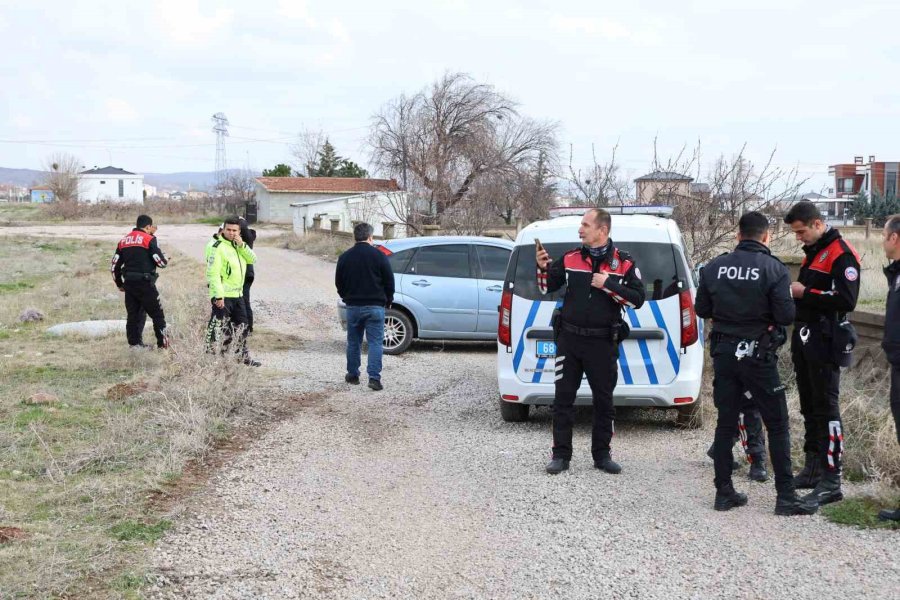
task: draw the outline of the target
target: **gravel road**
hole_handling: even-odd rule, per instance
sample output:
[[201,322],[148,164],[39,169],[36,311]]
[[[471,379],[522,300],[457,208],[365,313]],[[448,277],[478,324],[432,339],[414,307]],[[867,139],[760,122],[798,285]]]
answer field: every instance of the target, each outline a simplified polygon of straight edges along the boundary
[[[625,471],[614,477],[590,468],[590,411],[580,411],[575,433],[575,459],[569,472],[553,477],[542,472],[550,447],[550,412],[538,409],[529,424],[502,423],[497,406],[493,347],[475,344],[418,344],[401,357],[385,357],[383,393],[344,384],[343,334],[335,319],[332,265],[299,253],[262,246],[254,291],[259,323],[298,335],[296,350],[260,356],[266,366],[290,373],[282,385],[291,392],[311,392],[297,416],[276,426],[213,477],[207,489],[186,499],[176,512],[176,525],[155,548],[151,561],[157,584],[147,592],[151,598],[742,598],[900,598],[900,538],[892,531],[861,531],[830,524],[821,517],[775,518],[773,485],[750,482],[736,474],[738,488],[750,494],[749,506],[722,514],[713,511],[712,468],[704,453],[712,432],[675,430],[670,416],[648,411],[621,411],[612,452]],[[203,246],[191,229],[172,226],[165,241],[194,256]]]

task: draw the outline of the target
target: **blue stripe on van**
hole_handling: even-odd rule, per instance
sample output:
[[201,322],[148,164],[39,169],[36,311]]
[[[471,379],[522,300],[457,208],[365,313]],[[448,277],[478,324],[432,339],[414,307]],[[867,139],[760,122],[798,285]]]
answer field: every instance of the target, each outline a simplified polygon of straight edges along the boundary
[[[540,383],[543,373],[543,368],[547,360],[546,358],[540,358],[537,363],[535,371],[533,376],[532,383]],[[561,308],[562,304],[562,299],[560,299],[556,302],[555,309]],[[549,323],[548,321],[548,326],[552,326],[552,311]],[[557,351],[558,353],[558,346]]]
[[675,349],[673,341],[660,310],[657,301],[648,301],[649,305],[658,326],[664,329],[667,339],[667,351],[676,376],[678,375],[680,368],[680,359],[676,350]]
[[520,335],[513,361],[514,373],[518,372],[519,367],[524,351],[524,340],[525,332],[532,326],[538,312],[541,303],[538,299],[533,302],[525,323]]
[[[657,385],[658,381],[650,355],[646,340],[640,339],[637,340],[650,383],[650,384]],[[632,325],[635,328],[640,328],[640,323],[634,309],[629,308],[627,312]]]
[[627,386],[633,384],[633,380],[630,369],[625,356],[624,348],[621,344],[618,351],[619,353],[618,362],[623,376],[624,382]]

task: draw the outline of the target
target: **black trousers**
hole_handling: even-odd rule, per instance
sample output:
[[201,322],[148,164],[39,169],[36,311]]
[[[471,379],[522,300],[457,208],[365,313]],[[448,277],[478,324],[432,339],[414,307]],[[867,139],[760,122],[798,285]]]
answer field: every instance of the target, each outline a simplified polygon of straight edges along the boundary
[[243,297],[247,319],[247,331],[248,335],[253,332],[253,313],[250,298],[250,288],[253,284],[254,278],[250,277],[246,277],[244,282],[243,289]]
[[805,427],[804,452],[814,452],[819,456],[825,470],[840,472],[843,449],[842,423],[839,402],[840,368],[822,361],[808,359],[804,354],[799,334],[795,327],[792,343],[792,359],[795,369],[800,400],[800,408]]
[[166,323],[163,309],[160,302],[159,293],[153,281],[137,280],[139,281],[125,281],[123,285],[125,292],[125,305],[127,314],[126,329],[126,334],[129,346],[143,346],[143,330],[147,316],[151,317],[158,348],[162,348],[167,345],[166,334]]
[[896,366],[892,365],[891,370],[890,406],[894,419],[898,444],[900,444],[900,366]]
[[577,392],[585,374],[592,391],[593,401],[592,455],[595,462],[610,455],[610,445],[614,430],[615,411],[612,393],[617,381],[617,350],[611,339],[581,336],[561,330],[557,340],[557,348],[554,403],[552,408],[553,422],[553,457],[571,460],[574,417],[574,404]]
[[211,316],[208,324],[206,337],[207,351],[213,351],[215,345],[221,341],[223,354],[234,346],[234,351],[247,358],[248,352],[246,341],[247,335],[248,319],[243,298],[224,298],[224,307],[219,309],[211,299]]
[[715,485],[717,489],[732,488],[732,446],[738,423],[738,416],[746,400],[745,391],[749,391],[768,431],[769,449],[775,477],[776,490],[782,495],[793,490],[793,477],[790,450],[789,420],[785,394],[777,369],[777,361],[773,360],[767,362],[748,357],[739,360],[735,355],[737,344],[733,342],[720,341],[714,343],[711,353],[714,366],[713,394],[718,416],[714,445]]

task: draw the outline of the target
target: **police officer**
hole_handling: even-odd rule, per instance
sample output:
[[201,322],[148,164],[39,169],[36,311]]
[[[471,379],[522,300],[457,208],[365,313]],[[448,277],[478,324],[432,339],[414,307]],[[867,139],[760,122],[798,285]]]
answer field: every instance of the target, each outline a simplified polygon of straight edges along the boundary
[[816,487],[807,498],[815,498],[820,505],[841,500],[841,457],[843,450],[843,434],[839,403],[840,355],[846,342],[838,339],[847,331],[841,327],[846,313],[855,309],[859,290],[860,266],[858,254],[842,237],[839,231],[825,224],[820,212],[811,202],[803,201],[793,206],[784,218],[803,245],[805,256],[797,282],[791,283],[791,291],[796,304],[796,318],[791,349],[805,430],[805,466],[794,480],[797,488]]
[[[895,423],[897,439],[900,444],[900,214],[894,214],[887,219],[883,232],[883,248],[890,263],[884,270],[888,285],[882,347],[891,366],[890,405]],[[896,509],[883,509],[879,514],[880,520],[900,521],[900,506]]]
[[125,294],[125,304],[127,313],[126,334],[129,345],[133,347],[146,347],[143,343],[143,328],[148,315],[152,320],[158,348],[167,348],[169,344],[166,332],[166,321],[155,282],[158,277],[157,268],[166,268],[167,261],[154,235],[157,228],[149,215],[139,215],[133,230],[119,241],[110,266],[114,281],[119,290]]
[[[254,320],[252,306],[250,300],[250,289],[255,279],[255,263],[248,263],[243,288],[243,296],[248,319],[247,334],[252,334]],[[248,223],[243,217],[239,217],[240,223],[240,233],[241,237],[250,249],[253,249],[257,234],[255,229],[250,228]]]
[[610,444],[613,433],[615,412],[612,393],[617,381],[618,344],[623,330],[622,311],[624,307],[638,308],[644,303],[645,294],[639,271],[629,254],[616,248],[610,239],[611,217],[605,209],[592,209],[585,213],[578,232],[583,245],[564,254],[559,260],[551,261],[547,251],[538,245],[536,251],[538,285],[543,293],[553,292],[567,284],[564,300],[557,319],[557,347],[555,389],[553,408],[553,438],[552,459],[546,468],[548,473],[557,474],[568,469],[572,454],[572,435],[576,394],[585,374],[593,395],[592,455],[595,467],[608,473],[621,473],[621,467],[611,459]]
[[212,253],[208,260],[206,272],[213,315],[207,331],[207,341],[208,347],[222,335],[223,351],[229,347],[236,336],[239,350],[245,365],[260,366],[259,362],[250,358],[246,343],[248,320],[243,297],[244,280],[248,264],[254,263],[256,259],[254,252],[243,240],[240,234],[240,221],[236,216],[224,221],[221,239],[214,243]]
[[776,350],[785,340],[784,327],[793,321],[795,310],[790,294],[790,279],[788,269],[770,254],[768,247],[768,219],[759,212],[751,212],[742,216],[739,222],[738,244],[734,252],[717,257],[701,271],[695,307],[699,317],[713,319],[710,351],[714,365],[713,395],[718,416],[714,445],[715,480],[716,492],[714,509],[724,511],[747,504],[747,495],[737,492],[733,486],[731,449],[745,390],[750,391],[768,431],[777,495],[775,515],[813,514],[817,508],[817,504],[800,501],[795,492],[791,466],[789,425],[785,393],[778,374]]

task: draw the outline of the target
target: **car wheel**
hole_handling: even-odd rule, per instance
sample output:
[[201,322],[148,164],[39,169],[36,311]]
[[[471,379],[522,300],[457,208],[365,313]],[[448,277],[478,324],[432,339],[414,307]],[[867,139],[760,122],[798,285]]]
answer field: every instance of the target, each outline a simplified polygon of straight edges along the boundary
[[526,404],[522,404],[514,402],[510,402],[500,399],[500,409],[502,419],[507,422],[524,422],[528,420],[529,410],[530,406]]
[[676,426],[685,429],[697,429],[701,427],[703,423],[701,405],[701,400],[699,398],[691,404],[677,408]]
[[387,309],[385,313],[384,336],[384,353],[391,355],[401,354],[407,350],[413,341],[413,334],[414,328],[411,320],[405,313],[392,309]]

